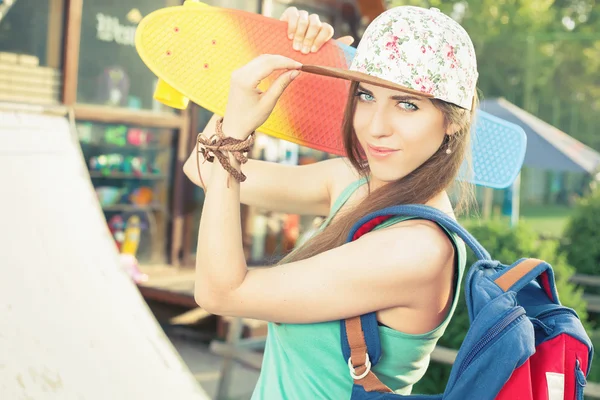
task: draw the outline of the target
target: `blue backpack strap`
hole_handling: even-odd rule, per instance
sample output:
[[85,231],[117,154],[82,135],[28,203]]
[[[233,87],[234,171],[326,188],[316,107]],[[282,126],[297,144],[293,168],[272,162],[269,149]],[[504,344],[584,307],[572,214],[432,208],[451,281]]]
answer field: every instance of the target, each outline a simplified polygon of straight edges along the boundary
[[[366,386],[366,382],[371,387],[369,391],[390,392],[389,388],[380,382],[370,370],[372,366],[377,364],[381,356],[381,347],[375,311],[361,316],[340,321],[342,353],[345,361],[347,361],[356,386]],[[489,253],[481,246],[477,240],[454,220],[435,208],[422,205],[401,205],[386,208],[370,214],[362,218],[353,226],[347,239],[348,242],[352,241],[374,229],[380,223],[394,216],[417,217],[435,222],[452,232],[456,233],[474,252],[480,260],[490,260]],[[353,337],[349,341],[348,332],[351,328]],[[351,358],[354,349],[355,360]]]
[[517,292],[522,289],[532,281],[537,280],[541,287],[553,303],[560,304],[556,288],[553,270],[549,264],[544,261],[537,259],[521,259],[521,260],[489,277],[505,292],[512,291]]
[[501,295],[507,292],[515,292],[518,296],[518,300],[522,305],[543,304],[550,304],[561,305],[556,288],[553,270],[549,264],[539,259],[529,259],[523,258],[509,266],[495,262],[491,264],[477,263],[472,266],[466,278],[465,295],[470,322],[475,319],[483,307],[485,307],[490,299]]
[[417,217],[435,222],[452,232],[458,235],[473,251],[479,260],[491,260],[489,253],[485,249],[472,235],[453,219],[440,211],[432,207],[423,205],[400,205],[386,208],[372,213],[360,219],[351,230],[347,240],[348,241],[352,240],[357,230],[374,218],[382,216],[408,216]]

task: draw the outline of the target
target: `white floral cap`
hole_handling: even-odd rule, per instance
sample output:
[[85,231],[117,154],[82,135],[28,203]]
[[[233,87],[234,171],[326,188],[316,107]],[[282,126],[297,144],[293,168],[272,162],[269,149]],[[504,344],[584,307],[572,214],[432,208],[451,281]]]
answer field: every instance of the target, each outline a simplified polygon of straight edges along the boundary
[[398,6],[390,9],[379,15],[367,28],[357,48],[356,54],[349,69],[353,71],[360,72],[380,78],[454,104],[466,109],[471,109],[478,75],[476,57],[472,42],[466,31],[455,21],[435,8],[428,9],[411,6]]
[[303,70],[310,72],[347,79],[361,81],[441,100],[454,104],[471,111],[478,76],[476,57],[472,42],[466,31],[455,21],[435,8],[428,9],[414,6],[398,6],[390,9],[381,14],[370,23],[361,39],[351,64],[348,70],[324,67],[306,66]]

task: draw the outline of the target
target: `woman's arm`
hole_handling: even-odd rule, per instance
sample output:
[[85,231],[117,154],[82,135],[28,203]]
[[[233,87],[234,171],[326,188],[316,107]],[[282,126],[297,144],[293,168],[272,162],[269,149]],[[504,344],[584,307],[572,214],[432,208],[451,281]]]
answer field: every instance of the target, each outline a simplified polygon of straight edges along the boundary
[[[214,298],[217,294],[231,290],[240,285],[244,280],[247,269],[242,242],[240,210],[240,183],[224,168],[220,159],[215,157],[211,172],[200,221],[196,262],[196,278],[195,293],[197,299]],[[261,55],[232,74],[230,91],[222,129],[225,136],[244,142],[254,130],[265,122],[285,88],[290,84],[301,66],[299,62],[279,55]],[[284,70],[264,93],[257,88],[260,82],[274,72]],[[234,169],[239,171],[241,167],[240,162],[229,153],[224,153]]]
[[[308,165],[298,166],[287,165],[271,162],[250,159],[243,167],[243,171],[247,178],[240,188],[240,202],[244,204],[283,213],[306,215],[328,215],[331,201],[331,177],[336,175],[338,171],[348,168],[344,160],[337,158]],[[218,163],[203,162],[203,156],[194,149],[182,168],[187,177],[197,185],[202,187],[198,172],[197,159],[199,156],[201,174],[205,184],[209,186],[212,171]],[[215,125],[218,118],[216,114],[209,122],[203,132],[205,137],[211,137],[215,132]]]
[[424,296],[439,296],[440,300],[431,298],[426,301],[430,304],[445,304],[448,294],[448,282],[439,278],[445,276],[443,269],[453,267],[454,251],[449,239],[436,225],[427,221],[407,221],[385,229],[369,233],[355,241],[307,259],[272,268],[263,268],[246,271],[241,258],[238,265],[212,265],[215,276],[201,281],[195,297],[199,305],[213,314],[244,317],[284,323],[314,323],[341,319],[395,307],[417,307],[423,304]]
[[[453,248],[444,233],[432,223],[407,221],[389,228],[367,234],[358,240],[307,259],[274,268],[248,271],[243,251],[240,212],[240,185],[234,178],[227,184],[229,173],[218,163],[214,163],[201,218],[197,252],[195,297],[199,305],[213,313],[248,317],[281,322],[314,322],[339,319],[397,306],[411,306],[424,293],[434,293],[440,282],[440,272],[451,264]],[[286,87],[290,84],[299,63],[281,56],[262,55],[234,73],[223,128],[225,135],[244,141],[252,131],[266,120]],[[280,69],[290,70],[281,74],[265,93],[258,92],[256,88],[263,78]],[[240,163],[229,157],[234,168],[240,169]]]
[[[304,166],[292,166],[255,160],[249,160],[244,166],[244,173],[248,177],[240,189],[240,199],[243,204],[285,213],[305,215],[325,215],[329,214],[331,186],[330,177],[347,168],[346,162],[338,158]],[[291,41],[290,45],[300,52],[307,48],[316,53],[334,34],[334,29],[330,24],[321,22],[318,15],[289,6],[279,19],[288,23],[288,37]],[[198,186],[203,186],[198,173],[197,154],[195,148],[182,168],[189,179]],[[201,155],[200,166],[202,178],[206,184],[210,178],[213,165],[207,162],[203,164]],[[215,125],[220,116],[213,115],[203,132],[206,137],[211,137],[215,132]],[[350,35],[336,40],[347,45],[352,44],[353,39]],[[287,190],[280,190],[283,186]]]

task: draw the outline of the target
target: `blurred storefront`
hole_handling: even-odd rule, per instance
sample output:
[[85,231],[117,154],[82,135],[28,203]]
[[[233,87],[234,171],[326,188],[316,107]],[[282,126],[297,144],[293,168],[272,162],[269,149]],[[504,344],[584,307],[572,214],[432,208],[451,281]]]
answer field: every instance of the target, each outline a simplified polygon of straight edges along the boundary
[[[198,227],[203,201],[203,192],[188,181],[181,168],[194,146],[197,132],[202,131],[211,114],[194,104],[184,111],[178,111],[163,105],[152,98],[157,79],[142,62],[134,47],[135,27],[145,15],[159,8],[181,4],[182,0],[2,0],[0,4],[0,102],[5,108],[14,105],[36,105],[41,109],[56,107],[72,110],[83,153],[108,226],[120,250],[135,254],[142,265],[190,266],[194,264]],[[321,20],[334,26],[337,36],[351,35],[358,39],[366,22],[383,10],[383,1],[328,0],[281,1],[269,0],[205,0],[209,5],[240,9],[278,18],[287,7],[294,6],[319,15]],[[278,257],[292,249],[299,237],[314,227],[315,216],[284,215],[243,207],[243,228],[246,253],[250,264],[259,264]],[[326,160],[330,155],[259,134],[252,156],[259,159],[296,165]]]
[[142,63],[134,47],[135,28],[142,16],[158,8],[178,3],[170,0],[7,0],[2,3],[6,8],[0,11],[0,99],[3,103],[30,104],[46,107],[64,106],[72,108],[79,138],[92,181],[108,224],[121,251],[135,254],[141,263],[157,264],[169,262],[168,248],[172,234],[171,214],[174,189],[179,185],[175,164],[179,142],[189,134],[188,114],[173,112],[152,99],[156,78]]

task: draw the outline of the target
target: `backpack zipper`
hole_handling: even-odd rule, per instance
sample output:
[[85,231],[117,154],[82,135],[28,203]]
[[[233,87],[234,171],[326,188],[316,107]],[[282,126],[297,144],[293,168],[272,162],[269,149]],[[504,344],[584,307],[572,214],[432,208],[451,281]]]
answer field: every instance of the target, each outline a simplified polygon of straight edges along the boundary
[[514,322],[525,317],[525,310],[521,307],[517,307],[501,320],[496,323],[476,344],[467,355],[462,363],[456,378],[461,376],[464,371],[477,355],[497,336],[507,327]]
[[575,311],[569,308],[560,306],[562,307],[561,308],[557,308],[547,311],[542,312],[534,317],[538,319],[539,319],[550,316],[562,314],[570,314],[575,316],[575,317],[579,318],[579,317]]

